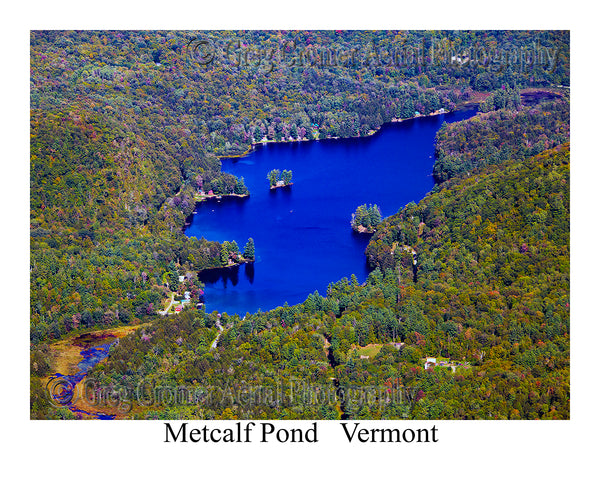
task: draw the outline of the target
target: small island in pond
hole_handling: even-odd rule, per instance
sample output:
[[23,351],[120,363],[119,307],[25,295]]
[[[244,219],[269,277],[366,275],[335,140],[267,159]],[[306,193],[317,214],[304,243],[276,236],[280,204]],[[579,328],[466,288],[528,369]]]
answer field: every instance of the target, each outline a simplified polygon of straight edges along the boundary
[[281,171],[278,169],[274,169],[269,172],[267,178],[270,184],[270,189],[274,189],[282,187],[288,187],[293,185],[292,180],[292,170],[285,170]]
[[380,208],[376,205],[369,205],[363,204],[358,207],[352,215],[351,226],[354,231],[360,233],[373,233],[382,220]]
[[243,254],[241,253],[237,244],[234,239],[232,242],[226,241],[221,245],[221,249],[220,258],[221,268],[226,267],[230,267],[242,264],[243,263],[253,263],[255,260],[255,247],[253,238],[249,238],[244,248]]

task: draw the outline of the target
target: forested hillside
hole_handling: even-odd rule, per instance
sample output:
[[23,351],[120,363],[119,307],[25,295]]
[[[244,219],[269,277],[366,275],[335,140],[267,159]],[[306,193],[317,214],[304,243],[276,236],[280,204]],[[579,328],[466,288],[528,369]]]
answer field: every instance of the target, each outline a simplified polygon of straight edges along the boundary
[[441,128],[436,137],[436,162],[434,166],[434,177],[439,183],[478,167],[505,162],[510,159],[514,161],[523,159],[569,141],[569,113],[570,105],[567,99],[562,98],[556,101],[546,102],[530,107],[503,108],[489,113],[481,114],[469,121],[446,124]]
[[[157,402],[142,408],[134,402],[130,415],[170,418],[339,418],[342,413],[352,418],[569,418],[569,154],[567,145],[514,164],[490,167],[485,171],[454,182],[438,192],[386,219],[367,250],[371,261],[378,266],[362,287],[352,278],[330,284],[326,298],[314,293],[302,304],[242,318],[186,312],[174,319],[165,319],[119,343],[106,364],[95,369],[94,378],[101,384],[132,395],[141,384],[156,401],[156,392],[179,391],[185,401]],[[454,373],[450,367],[423,368],[424,357],[448,358],[448,365],[458,366]],[[215,350],[210,348],[217,320],[227,327]],[[412,257],[401,246],[412,245],[418,253],[418,265],[414,276]],[[331,378],[335,378],[347,396],[342,406]],[[363,346],[378,346],[372,354],[361,356]],[[329,401],[314,400],[327,393]]]

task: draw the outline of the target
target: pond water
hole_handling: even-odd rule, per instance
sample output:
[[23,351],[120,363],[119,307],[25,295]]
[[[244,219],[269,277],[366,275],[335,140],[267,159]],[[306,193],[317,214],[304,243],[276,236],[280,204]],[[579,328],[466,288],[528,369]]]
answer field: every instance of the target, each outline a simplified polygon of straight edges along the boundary
[[[245,199],[232,198],[212,199],[200,204],[185,235],[222,242],[235,240],[242,251],[249,236],[255,240],[257,262],[232,269],[203,272],[199,278],[206,284],[205,297],[207,311],[217,310],[240,315],[274,308],[287,302],[291,305],[299,303],[316,290],[325,295],[328,284],[355,274],[359,282],[363,282],[368,274],[364,251],[371,236],[352,232],[350,225],[351,215],[360,204],[378,204],[384,217],[395,213],[411,201],[418,203],[433,187],[434,141],[436,133],[442,124],[463,120],[475,115],[474,109],[440,115],[424,117],[384,125],[373,137],[261,145],[245,158],[223,160],[223,170],[244,178],[252,196]],[[271,169],[293,170],[292,187],[270,190],[267,174]]]

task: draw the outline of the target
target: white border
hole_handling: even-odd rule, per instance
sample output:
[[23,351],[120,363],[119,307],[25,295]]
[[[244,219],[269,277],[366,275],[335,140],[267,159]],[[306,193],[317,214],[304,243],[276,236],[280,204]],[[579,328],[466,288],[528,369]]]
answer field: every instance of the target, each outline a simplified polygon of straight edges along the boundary
[[[3,434],[10,445],[4,456],[6,471],[19,472],[19,476],[42,475],[48,479],[81,474],[88,478],[124,477],[155,478],[175,475],[264,477],[319,478],[326,476],[358,478],[379,475],[443,478],[526,478],[570,478],[571,470],[597,472],[593,466],[598,366],[593,361],[599,322],[595,304],[597,253],[594,185],[598,180],[598,156],[591,143],[598,137],[592,115],[598,111],[595,88],[598,78],[595,14],[578,8],[577,2],[528,3],[515,1],[492,3],[470,2],[415,2],[411,5],[370,2],[335,4],[317,1],[260,3],[249,1],[242,5],[226,0],[217,5],[200,2],[185,4],[145,2],[133,5],[125,2],[28,2],[16,15],[6,11],[3,32],[3,96],[7,103],[2,116],[5,171],[2,192],[5,266],[2,277],[4,314],[4,370],[9,379],[2,389]],[[571,29],[572,115],[572,317],[572,420],[551,422],[431,422],[439,427],[441,441],[434,445],[404,445],[382,444],[347,445],[336,422],[318,422],[322,440],[316,445],[283,445],[163,444],[164,428],[161,422],[58,422],[29,420],[28,350],[24,348],[29,338],[28,303],[29,113],[29,29],[220,29],[305,28],[382,29],[490,29]],[[386,422],[385,426],[396,427],[397,422]],[[414,421],[400,426],[417,425]]]

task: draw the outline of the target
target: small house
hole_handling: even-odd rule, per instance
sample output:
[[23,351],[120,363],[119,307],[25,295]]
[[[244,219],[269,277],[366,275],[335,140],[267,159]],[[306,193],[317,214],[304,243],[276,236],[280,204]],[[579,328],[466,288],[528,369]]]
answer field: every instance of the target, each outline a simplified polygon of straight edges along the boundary
[[437,359],[434,357],[427,357],[425,360],[424,369],[427,370],[427,369],[435,367],[437,363]]

